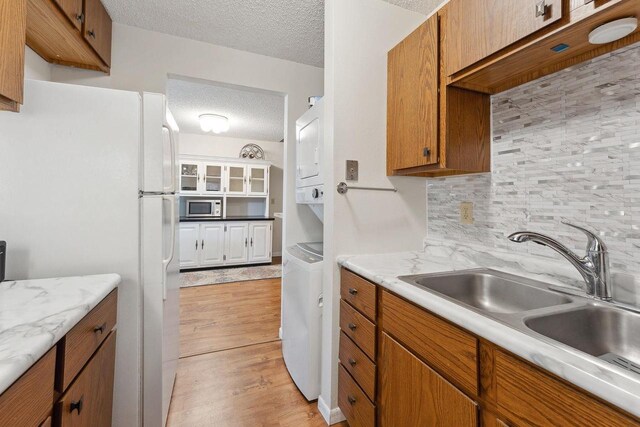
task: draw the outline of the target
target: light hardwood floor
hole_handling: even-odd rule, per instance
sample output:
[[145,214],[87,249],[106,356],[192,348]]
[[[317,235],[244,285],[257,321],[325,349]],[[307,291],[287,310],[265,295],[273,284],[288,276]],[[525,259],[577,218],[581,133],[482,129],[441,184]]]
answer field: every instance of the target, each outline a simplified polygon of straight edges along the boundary
[[[318,411],[316,402],[308,403],[292,382],[284,364],[278,333],[280,318],[280,279],[269,279],[260,281],[236,283],[181,289],[181,353],[197,355],[180,358],[167,427],[256,427],[323,427],[327,425]],[[341,423],[337,426],[346,427],[347,423]]]
[[180,317],[180,356],[184,357],[277,340],[280,320],[281,279],[267,279],[250,282],[240,282],[207,286],[201,286],[181,289]]

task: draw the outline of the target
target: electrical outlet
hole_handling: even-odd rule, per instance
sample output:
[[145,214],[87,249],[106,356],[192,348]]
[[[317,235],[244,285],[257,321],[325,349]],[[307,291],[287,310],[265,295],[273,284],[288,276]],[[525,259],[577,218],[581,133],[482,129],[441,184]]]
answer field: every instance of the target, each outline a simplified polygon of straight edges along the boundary
[[345,176],[347,181],[356,181],[358,180],[358,176],[359,168],[358,161],[354,160],[347,160],[346,163],[346,171]]
[[460,224],[474,224],[473,209],[473,202],[460,202]]

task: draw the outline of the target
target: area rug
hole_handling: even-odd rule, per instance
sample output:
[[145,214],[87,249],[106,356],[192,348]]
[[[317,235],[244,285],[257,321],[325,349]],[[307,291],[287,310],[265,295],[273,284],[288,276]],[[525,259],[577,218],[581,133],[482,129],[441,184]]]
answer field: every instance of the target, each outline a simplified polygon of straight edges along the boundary
[[187,272],[181,273],[181,288],[199,286],[229,283],[233,282],[257,280],[273,278],[280,278],[282,273],[282,264],[274,265],[227,268],[211,270]]

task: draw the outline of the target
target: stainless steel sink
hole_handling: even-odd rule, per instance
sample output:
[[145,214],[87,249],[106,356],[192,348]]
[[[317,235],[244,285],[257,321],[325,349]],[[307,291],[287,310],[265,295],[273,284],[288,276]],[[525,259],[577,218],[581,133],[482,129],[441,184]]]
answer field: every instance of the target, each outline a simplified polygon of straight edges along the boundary
[[490,270],[476,270],[443,274],[399,277],[400,279],[437,293],[444,297],[485,312],[494,313],[515,313],[559,305],[573,302],[569,297],[543,289],[540,283],[504,273]]
[[544,336],[578,350],[600,358],[629,371],[640,374],[640,314],[594,304],[581,307],[573,310],[532,317],[525,319],[525,325],[532,330]]

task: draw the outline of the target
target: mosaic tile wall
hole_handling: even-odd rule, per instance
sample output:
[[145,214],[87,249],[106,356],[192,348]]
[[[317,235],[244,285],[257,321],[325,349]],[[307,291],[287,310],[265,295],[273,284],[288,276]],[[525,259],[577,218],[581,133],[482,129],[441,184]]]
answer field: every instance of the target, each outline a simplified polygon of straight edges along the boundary
[[[492,100],[492,174],[434,179],[427,182],[428,224],[428,239],[434,239],[485,245],[496,249],[528,253],[558,258],[553,252],[539,245],[510,243],[506,238],[511,232],[525,229],[550,234],[580,253],[584,250],[585,241],[581,234],[562,224],[563,219],[598,231],[610,249],[613,269],[636,273],[640,271],[640,43],[494,96]],[[461,225],[459,219],[459,204],[464,201],[474,202],[474,225]]]

